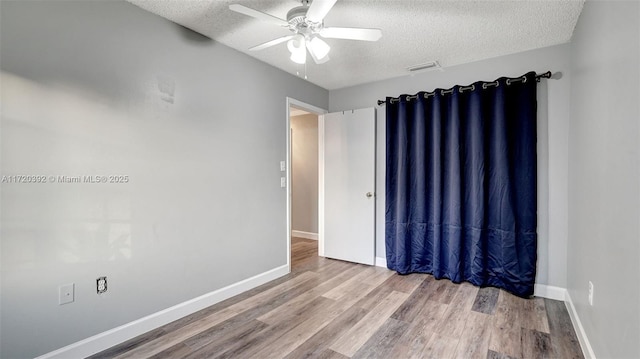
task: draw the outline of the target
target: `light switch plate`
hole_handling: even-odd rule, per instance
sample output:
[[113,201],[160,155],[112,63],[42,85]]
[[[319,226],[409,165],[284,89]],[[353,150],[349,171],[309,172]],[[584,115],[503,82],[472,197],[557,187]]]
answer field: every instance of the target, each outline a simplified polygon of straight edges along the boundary
[[286,186],[286,177],[281,177],[280,180],[280,186],[281,188],[285,188]]
[[286,162],[284,161],[280,161],[280,171],[284,172],[285,170],[286,172]]
[[71,303],[74,301],[74,285],[72,282],[71,284],[61,285],[59,288],[59,305],[61,305]]

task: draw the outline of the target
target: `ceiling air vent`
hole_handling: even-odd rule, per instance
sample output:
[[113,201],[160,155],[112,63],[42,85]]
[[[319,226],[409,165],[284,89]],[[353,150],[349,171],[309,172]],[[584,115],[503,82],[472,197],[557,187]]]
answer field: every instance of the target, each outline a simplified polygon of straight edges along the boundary
[[438,69],[442,70],[441,66],[440,65],[437,61],[432,61],[424,63],[408,67],[407,66],[407,70],[410,72],[415,72],[428,71]]

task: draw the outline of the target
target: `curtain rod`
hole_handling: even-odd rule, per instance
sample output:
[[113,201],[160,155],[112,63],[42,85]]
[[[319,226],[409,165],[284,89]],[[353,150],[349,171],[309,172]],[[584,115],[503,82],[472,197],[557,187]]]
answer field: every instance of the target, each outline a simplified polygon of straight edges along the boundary
[[[536,81],[538,82],[543,78],[550,79],[552,75],[551,70],[540,74],[536,74]],[[386,103],[386,100],[378,100],[377,102],[378,106],[382,105]],[[471,87],[473,86],[470,86],[466,87],[461,87],[461,93],[463,89],[465,90],[473,88]],[[442,91],[448,92],[452,92],[454,88],[452,88],[448,90],[444,90]],[[389,99],[392,101],[395,100],[399,100],[399,97]],[[517,81],[517,79],[515,80],[511,80],[513,81]],[[410,97],[414,97],[416,96],[412,96]],[[484,89],[484,84],[483,87]]]

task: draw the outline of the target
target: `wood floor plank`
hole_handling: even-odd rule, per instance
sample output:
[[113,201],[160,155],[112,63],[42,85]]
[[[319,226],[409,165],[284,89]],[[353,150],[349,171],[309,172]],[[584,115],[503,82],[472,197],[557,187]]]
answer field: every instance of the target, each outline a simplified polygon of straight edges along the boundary
[[[312,310],[308,312],[306,316],[295,317],[292,322],[278,322],[272,325],[268,325],[265,329],[247,336],[227,345],[222,352],[207,357],[214,358],[240,358],[265,357],[266,353],[282,346],[287,334],[293,332],[302,322],[311,321],[318,325],[320,318],[326,318],[328,312],[335,311],[337,305],[335,301],[320,296],[316,300],[325,302],[318,306],[326,309],[324,311]],[[334,318],[339,314],[335,312],[331,314]],[[320,327],[314,327],[314,331],[320,330]]]
[[185,326],[179,329],[169,333],[157,339],[139,346],[132,350],[115,357],[119,359],[147,357],[152,356],[165,350],[189,338],[195,334],[212,327],[238,314],[238,313],[231,309],[227,308],[222,310]]
[[[281,358],[287,355],[303,343],[310,338],[336,318],[343,314],[349,307],[339,302],[337,302],[330,305],[326,305],[324,311],[319,311],[300,324],[293,326],[293,328],[285,333],[277,342],[270,345],[260,351],[260,355],[266,358]],[[320,300],[332,301],[323,297],[319,297]]]
[[285,356],[292,351],[303,342],[311,337],[324,327],[351,307],[359,300],[370,292],[375,287],[368,285],[361,290],[347,291],[341,295],[340,300],[334,301],[324,297],[320,297],[332,302],[331,304],[324,306],[324,311],[310,317],[300,324],[290,323],[291,329],[287,331],[282,335],[278,337],[278,342],[257,348],[255,355],[258,353],[263,357],[280,357]]
[[[370,285],[364,282],[363,279],[375,273],[374,268],[366,268],[356,275],[324,294],[323,295],[324,297],[335,300],[338,300],[348,293],[352,292],[361,288],[369,287]],[[355,290],[354,287],[358,287]]]
[[404,303],[392,314],[392,318],[407,322],[412,322],[417,317],[417,313],[422,309],[427,300],[428,300],[435,294],[434,283],[434,278],[430,276],[422,281],[419,286],[415,289]]
[[389,354],[389,358],[406,358],[417,359],[421,358],[426,349],[426,347],[434,333],[428,331],[420,330],[421,328],[417,327],[413,323],[409,324],[410,328],[405,333],[393,346]]
[[499,289],[492,287],[483,287],[485,288],[480,288],[474,302],[473,306],[471,310],[482,313],[491,315],[495,313],[495,308],[499,294]]
[[519,316],[522,311],[521,306],[522,304],[519,298],[501,289],[500,292],[492,325],[492,331],[489,349],[499,353],[507,354],[512,357],[520,357],[521,353],[521,324]]
[[284,322],[274,325],[278,330],[269,330],[272,328],[267,328],[267,333],[261,337],[271,337],[276,341],[268,342],[263,340],[251,343],[251,348],[241,348],[225,353],[222,357],[227,358],[260,356],[263,357],[277,357],[284,356],[301,344],[301,343],[314,335],[333,320],[342,314],[360,299],[369,293],[374,287],[370,285],[366,285],[362,290],[349,290],[342,294],[339,301],[335,301],[324,297],[320,297],[332,302],[333,303],[325,306],[323,313],[309,317],[301,323],[292,323]]
[[311,272],[305,272],[289,281],[280,285],[267,290],[240,302],[229,307],[230,309],[239,313],[253,307],[261,305],[270,301],[274,297],[278,295],[282,292],[299,286],[310,280],[318,278],[318,274]]
[[457,345],[458,345],[458,339],[448,337],[435,333],[430,339],[423,351],[418,358],[432,359],[450,358],[454,357]]
[[199,352],[195,354],[184,359],[193,359],[210,358],[208,359],[221,358],[228,359],[257,357],[260,349],[269,343],[276,341],[285,333],[290,329],[290,324],[282,322],[275,325],[267,325],[264,329],[228,343],[224,346],[218,348],[215,352],[209,353],[205,353]]
[[373,274],[367,276],[362,279],[365,283],[376,286],[384,282],[389,278],[397,275],[397,273],[386,268],[374,267]]
[[221,324],[200,332],[182,342],[194,350],[210,344],[216,345],[220,345],[232,339],[233,338],[245,336],[257,330],[261,330],[268,325],[254,319],[252,320],[246,320],[233,323],[233,321],[228,321]]
[[352,306],[307,340],[286,356],[285,359],[304,359],[317,358],[338,338],[360,321],[367,313],[367,311],[357,306]]
[[569,315],[564,302],[548,299],[544,299],[545,306],[547,314],[551,341],[554,353],[563,358],[584,358],[583,354],[576,335],[573,329]]
[[424,304],[420,311],[417,313],[416,318],[413,322],[413,326],[420,326],[422,331],[432,332],[436,332],[437,328],[448,309],[449,305],[444,304],[429,300],[427,300]]
[[293,259],[298,260],[306,258],[315,256],[316,253],[317,255],[317,250],[315,246],[301,245],[295,244],[291,246],[292,256]]
[[521,327],[545,333],[549,333],[549,325],[544,302],[544,298],[536,297],[524,301],[522,308],[521,318],[522,322]]
[[318,358],[319,359],[347,359],[350,358],[346,356],[336,352],[330,349],[326,349]]
[[187,325],[149,342],[139,346],[127,352],[117,356],[116,358],[121,359],[142,357],[154,355],[175,345],[199,333],[227,320],[236,315],[255,306],[264,304],[275,296],[280,294],[284,290],[294,288],[316,277],[315,273],[308,272],[293,278],[289,281],[267,290],[256,295]]
[[[207,345],[211,342],[215,345],[216,342],[222,345],[228,342],[228,338],[243,337],[256,331],[262,329],[265,324],[255,320],[257,318],[269,311],[280,306],[303,293],[305,293],[315,285],[315,280],[311,280],[284,292],[272,298],[268,303],[248,309],[222,322],[204,330],[183,341],[192,348],[196,349],[202,346]],[[316,303],[311,301],[306,303],[307,307],[300,310],[311,310]]]
[[319,262],[323,265],[313,270],[313,271],[319,274],[327,273],[330,272],[336,275],[341,272],[350,268],[355,268],[361,270],[367,266],[351,263],[333,259],[327,258],[319,257]]
[[415,290],[428,278],[433,278],[432,276],[425,274],[417,273],[402,275],[396,273],[387,279],[383,284],[384,287],[389,287],[393,290],[410,294]]
[[232,343],[243,338],[249,337],[264,330],[267,326],[266,324],[256,320],[252,320],[244,323],[236,327],[231,330],[220,332],[219,335],[209,337],[207,341],[202,340],[199,334],[183,342],[192,349],[192,352],[187,355],[182,356],[182,358],[208,358],[223,353],[225,348],[229,346]]
[[443,336],[447,336],[453,338],[458,338],[462,335],[465,325],[478,292],[478,288],[468,283],[461,283],[454,297],[451,301],[446,312],[440,322],[435,332]]
[[166,334],[163,328],[161,327],[134,338],[123,343],[89,357],[86,359],[103,359],[112,358],[129,351],[134,349],[139,346],[143,345],[156,339]]
[[[250,308],[206,330],[207,331],[211,330],[224,332],[227,331],[232,331],[239,326],[256,319],[267,313],[288,303],[299,296],[313,289],[318,282],[316,279],[313,279],[293,288],[280,293],[276,296],[271,297],[269,301],[261,305]],[[309,301],[304,304],[309,307],[314,305],[313,301]],[[195,337],[192,337],[186,341],[188,342]],[[299,310],[304,310],[307,308],[302,308]]]
[[394,291],[387,296],[380,304],[371,310],[366,316],[339,339],[330,347],[333,350],[349,357],[353,356],[355,353],[390,316],[407,298],[408,294]]
[[[487,359],[517,359],[515,358],[502,353],[496,352],[492,350],[489,350],[487,354]],[[525,359],[530,359],[528,358],[522,358]]]
[[392,288],[384,285],[381,285],[376,287],[372,290],[365,296],[358,301],[355,305],[368,311],[376,306],[387,296],[394,291]]
[[521,336],[522,340],[522,358],[532,358],[549,359],[558,357],[553,350],[550,336],[549,334],[525,328],[521,328],[522,332]]
[[171,332],[185,326],[219,311],[249,298],[267,290],[282,284],[301,274],[302,273],[291,273],[284,276],[233,297],[227,299],[187,316],[170,323],[162,327],[166,333]]
[[449,304],[451,306],[456,306],[467,312],[470,311],[473,306],[475,299],[480,288],[471,284],[467,282],[465,282],[458,284],[451,284],[458,287],[458,288]]
[[458,289],[459,285],[454,283],[447,279],[438,279],[440,280],[435,280],[435,284],[430,295],[430,299],[444,304],[449,304],[455,295]]
[[389,355],[390,358],[419,358],[422,354],[431,337],[434,333],[440,321],[447,309],[449,305],[427,300],[421,309],[416,315],[416,319],[411,322],[406,332],[398,339]]
[[474,311],[467,312],[468,317],[466,321],[464,329],[459,339],[458,345],[456,349],[455,357],[460,359],[473,358],[486,358],[489,347],[489,343],[491,336],[491,325],[492,321],[490,315]]
[[300,295],[283,305],[273,309],[273,310],[257,318],[268,324],[273,324],[279,321],[283,321],[290,320],[290,317],[299,313],[300,308],[303,308],[308,302],[313,300],[352,277],[358,272],[359,268],[351,268],[325,281]]
[[148,358],[149,359],[167,359],[182,358],[192,353],[192,349],[188,346],[183,343],[178,344],[173,346]]
[[427,277],[427,275],[420,274],[410,275],[399,275],[396,273],[388,278],[373,290],[366,296],[359,301],[356,305],[368,310],[369,310],[379,304],[387,295],[393,291],[397,291],[410,294],[418,288]]
[[403,335],[409,325],[408,323],[389,318],[365,343],[352,357],[354,359],[377,358],[388,358],[391,350],[392,350],[397,338]]

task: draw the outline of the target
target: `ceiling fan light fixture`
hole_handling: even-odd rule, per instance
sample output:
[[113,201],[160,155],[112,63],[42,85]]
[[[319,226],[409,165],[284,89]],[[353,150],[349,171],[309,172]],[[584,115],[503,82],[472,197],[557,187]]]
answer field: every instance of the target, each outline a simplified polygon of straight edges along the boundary
[[298,34],[292,39],[287,42],[287,47],[291,53],[290,59],[294,62],[300,64],[304,64],[306,61],[306,43],[305,39],[303,35]]
[[306,52],[293,52],[295,53],[291,53],[290,59],[294,62],[300,64],[305,64],[306,62]]
[[317,37],[313,37],[309,42],[307,46],[316,59],[320,61],[324,60],[327,56],[330,50],[330,46],[326,42],[321,39]]

